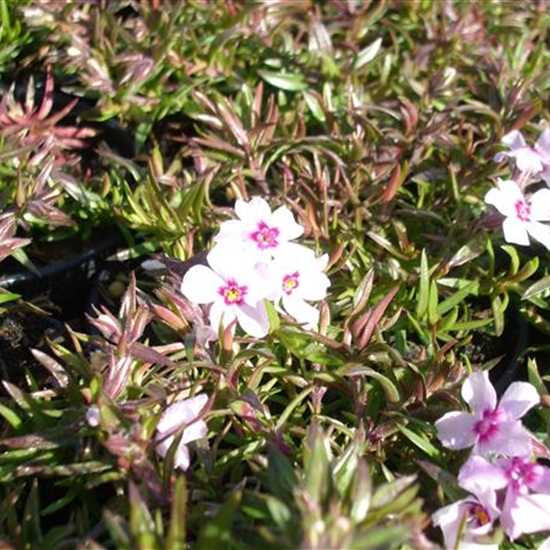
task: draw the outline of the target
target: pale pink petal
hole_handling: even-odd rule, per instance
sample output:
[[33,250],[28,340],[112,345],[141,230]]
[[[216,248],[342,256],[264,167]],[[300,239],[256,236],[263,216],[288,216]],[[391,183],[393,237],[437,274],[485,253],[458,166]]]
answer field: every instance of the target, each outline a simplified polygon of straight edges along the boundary
[[546,221],[550,220],[550,189],[540,189],[534,193],[531,197],[530,201],[531,211],[531,219],[541,221]]
[[[162,457],[165,457],[170,447],[174,441],[175,437],[173,436],[169,436],[164,438],[157,444],[155,448],[157,453]],[[155,438],[156,442],[157,438]]]
[[214,302],[210,308],[209,315],[209,320],[211,328],[217,333],[221,325],[225,330],[236,318],[236,314],[232,307],[226,307],[223,301]]
[[243,305],[235,309],[235,313],[239,324],[244,331],[252,337],[261,338],[267,335],[269,328],[269,319],[263,302],[259,302],[256,306]]
[[515,156],[517,168],[522,172],[528,172],[534,174],[536,174],[543,170],[543,165],[541,155],[536,150],[530,147],[525,147],[516,151]]
[[266,200],[260,197],[254,197],[248,202],[238,199],[235,204],[235,212],[240,219],[245,222],[254,224],[258,221],[262,220],[267,222],[271,216],[271,210]]
[[301,284],[298,288],[298,293],[304,300],[318,301],[324,299],[327,293],[327,289],[330,285],[330,279],[320,270],[314,268],[309,270],[305,269],[300,272]]
[[195,440],[200,439],[206,437],[208,429],[206,423],[202,420],[197,420],[187,426],[184,430],[182,434],[181,442],[185,444]]
[[197,394],[196,396],[175,402],[168,406],[161,416],[157,425],[157,430],[161,435],[176,431],[179,427],[192,422],[196,419],[206,405],[208,398],[206,394]]
[[182,282],[181,289],[182,294],[191,301],[200,304],[206,304],[212,302],[219,298],[218,291],[219,287],[223,284],[223,280],[211,269],[203,265],[196,265],[191,267],[184,277]]
[[461,500],[436,511],[432,516],[433,525],[440,527],[442,531],[445,544],[445,548],[458,548],[458,544],[457,536],[464,517],[467,513],[467,509],[469,505],[468,500]]
[[497,187],[490,190],[485,196],[485,202],[496,207],[499,212],[508,217],[516,217],[516,209],[515,205],[518,200],[525,201],[522,191],[514,180],[503,180],[499,179],[497,183]]
[[281,238],[286,241],[294,239],[302,235],[304,231],[304,227],[297,223],[291,211],[286,206],[281,206],[273,212],[272,219],[272,224],[279,229]]
[[530,236],[534,239],[542,244],[548,249],[550,249],[550,226],[537,222],[529,222],[525,227]]
[[533,474],[532,479],[529,479],[527,484],[529,488],[538,493],[543,493],[550,494],[550,468],[547,467],[540,464],[534,464],[532,469]]
[[550,495],[540,494],[518,495],[508,490],[506,497],[500,520],[508,536],[513,540],[524,534],[550,530]]
[[488,490],[498,490],[504,488],[508,485],[508,479],[505,470],[488,462],[487,460],[478,455],[473,455],[468,460],[461,468],[458,477],[458,482],[459,486],[470,492],[475,494],[482,493]]
[[509,217],[503,221],[503,231],[506,242],[527,246],[529,243],[528,231],[527,230],[528,224],[515,218]]
[[227,239],[231,239],[233,241],[233,245],[243,240],[245,235],[245,229],[242,221],[234,220],[229,220],[222,223],[220,227],[219,231],[215,238],[215,242],[221,242]]
[[508,133],[501,139],[501,143],[510,148],[512,151],[526,146],[526,142],[521,133],[517,130],[513,130]]
[[282,299],[283,306],[286,312],[291,316],[299,323],[305,324],[305,328],[312,330],[316,329],[318,325],[320,315],[318,310],[314,307],[308,304],[298,296],[283,294]]
[[189,451],[186,445],[182,443],[180,443],[174,457],[174,467],[185,471],[189,468],[190,464],[190,458]]
[[550,550],[550,537],[546,539],[538,546],[537,550]]
[[[493,526],[493,522],[498,515],[498,510],[493,508],[489,509],[485,507],[481,501],[479,502],[488,514],[491,521],[485,525],[476,529],[471,529],[469,525],[465,523],[470,507],[478,503],[474,498],[468,498],[456,502],[435,512],[432,516],[432,520],[435,525],[441,527],[443,534],[446,549],[456,548],[472,550],[498,550],[498,545],[494,545],[485,543],[483,544],[476,542],[477,537],[485,535],[491,531]],[[460,541],[457,538],[461,527],[463,530]],[[492,512],[494,509],[496,513],[493,516]]]
[[478,371],[471,374],[465,381],[462,387],[461,394],[464,400],[475,414],[480,413],[487,409],[494,410],[497,403],[497,397],[496,392],[489,379],[487,371]]
[[519,420],[499,422],[496,433],[492,435],[490,439],[484,442],[478,442],[475,449],[478,453],[484,455],[489,452],[494,452],[508,456],[525,456],[529,454],[531,450],[530,441],[530,436]]
[[467,448],[472,446],[476,443],[477,435],[473,428],[476,420],[473,415],[463,412],[449,412],[434,423],[438,433],[438,437],[443,445],[448,448],[455,450]]
[[525,382],[513,382],[507,389],[501,398],[499,406],[511,419],[520,419],[530,409],[540,402],[540,398],[536,389],[532,384]]
[[534,147],[540,152],[542,156],[547,158],[550,162],[550,127],[546,127],[541,133]]

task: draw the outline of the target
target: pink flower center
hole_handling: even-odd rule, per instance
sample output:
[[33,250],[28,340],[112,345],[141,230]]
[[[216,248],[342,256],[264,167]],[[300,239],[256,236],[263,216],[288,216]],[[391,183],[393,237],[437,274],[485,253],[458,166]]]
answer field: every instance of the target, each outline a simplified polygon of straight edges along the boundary
[[468,515],[470,520],[474,522],[476,527],[480,527],[490,522],[490,518],[487,512],[484,507],[478,504],[471,504],[468,510]]
[[264,222],[262,221],[258,223],[257,230],[250,234],[250,238],[255,241],[257,245],[260,250],[264,250],[277,247],[279,244],[277,240],[280,232],[278,228],[274,227],[270,227]]
[[498,409],[493,410],[491,409],[485,409],[482,414],[481,418],[474,424],[473,428],[478,437],[480,443],[485,443],[493,438],[499,432],[499,424],[502,419],[502,412]]
[[531,207],[524,201],[520,199],[515,204],[516,216],[520,221],[525,222],[530,222],[530,217]]
[[510,465],[506,470],[506,475],[509,480],[512,487],[515,491],[526,493],[528,492],[528,487],[533,484],[541,474],[541,465],[530,462],[528,459],[517,457],[511,459]]
[[282,288],[285,293],[289,296],[299,285],[299,272],[297,271],[293,273],[283,276]]
[[219,288],[218,292],[223,298],[226,305],[242,305],[244,302],[244,298],[248,290],[246,286],[239,286],[236,281],[232,280],[228,280],[226,285]]

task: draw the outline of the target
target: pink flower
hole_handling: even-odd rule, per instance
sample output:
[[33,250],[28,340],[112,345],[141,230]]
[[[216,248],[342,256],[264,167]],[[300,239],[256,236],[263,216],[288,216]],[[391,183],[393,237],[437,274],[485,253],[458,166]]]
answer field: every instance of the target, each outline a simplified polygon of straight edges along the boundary
[[319,310],[308,302],[321,300],[325,298],[330,281],[323,271],[328,263],[328,256],[316,257],[312,251],[303,247],[296,247],[276,255],[274,260],[268,265],[260,265],[256,267],[264,274],[268,286],[272,289],[269,297],[277,305],[282,304],[282,309],[300,323],[304,324],[307,329],[316,330],[319,320]]
[[459,485],[468,491],[475,492],[481,490],[497,491],[502,489],[506,490],[500,518],[500,522],[509,537],[513,540],[525,533],[532,533],[550,529],[550,469],[537,463],[526,457],[517,457],[496,459],[495,464],[491,464],[484,458],[480,456],[472,456],[461,469],[458,479]]
[[183,278],[181,289],[182,294],[191,301],[200,304],[210,304],[209,318],[212,328],[217,331],[220,325],[225,329],[236,320],[243,330],[250,335],[256,337],[264,337],[270,328],[266,310],[263,301],[267,296],[269,289],[254,268],[249,259],[240,250],[233,250],[229,247],[215,247],[207,256],[209,267],[202,265],[196,265],[190,268]]
[[235,206],[235,211],[239,219],[227,221],[221,224],[219,232],[215,239],[216,243],[221,246],[227,245],[234,249],[240,246],[247,254],[254,254],[261,259],[270,259],[275,252],[279,252],[286,247],[300,246],[290,242],[303,234],[304,228],[296,222],[292,213],[287,207],[281,206],[272,213],[267,201],[257,196],[248,202],[237,200]]
[[190,457],[187,443],[205,437],[207,433],[207,425],[199,416],[209,398],[204,394],[199,394],[193,397],[172,403],[163,413],[157,425],[155,440],[157,442],[156,451],[162,457],[166,456],[177,435],[182,434],[174,458],[174,467],[187,470],[190,464]]
[[541,177],[550,185],[550,128],[546,128],[540,135],[534,147],[528,146],[520,132],[516,130],[511,131],[502,138],[502,143],[511,149],[507,152],[501,152],[494,156],[494,160],[498,162],[506,157],[515,159],[516,166],[520,171]]
[[504,237],[507,242],[523,245],[529,245],[529,236],[540,242],[550,250],[550,226],[540,223],[542,221],[550,221],[550,189],[543,189],[536,191],[528,201],[516,181],[499,179],[496,188],[491,189],[485,196],[485,202],[496,207],[499,212],[505,216],[503,224]]
[[475,372],[466,379],[462,388],[462,397],[470,407],[472,413],[460,412],[449,412],[435,423],[439,438],[445,447],[456,450],[474,446],[474,452],[485,455],[492,452],[510,456],[522,456],[530,453],[530,436],[519,420],[527,411],[539,402],[539,396],[533,385],[523,382],[515,382],[511,384],[497,405],[497,396],[486,372]]
[[477,496],[471,496],[440,509],[433,514],[432,518],[434,525],[439,526],[443,533],[445,548],[456,548],[472,550],[498,550],[498,544],[483,543],[483,537],[487,536],[493,528],[493,524],[500,513],[496,505],[496,493],[492,491],[482,491]]

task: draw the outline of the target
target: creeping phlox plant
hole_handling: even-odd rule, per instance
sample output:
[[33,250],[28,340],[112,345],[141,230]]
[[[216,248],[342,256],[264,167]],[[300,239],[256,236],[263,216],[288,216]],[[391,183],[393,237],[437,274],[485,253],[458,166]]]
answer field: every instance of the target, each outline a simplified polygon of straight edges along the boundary
[[515,164],[515,169],[514,179],[506,180],[498,179],[496,188],[491,189],[485,196],[485,202],[495,207],[505,218],[503,222],[503,229],[505,240],[511,243],[522,245],[529,245],[529,236],[543,244],[546,248],[550,249],[550,225],[540,223],[550,221],[550,189],[544,188],[531,193],[529,187],[542,179],[550,187],[550,128],[546,128],[541,134],[534,147],[528,146],[520,132],[515,130],[505,135],[501,142],[510,149],[499,153],[494,157],[497,162],[505,158],[511,159]]
[[271,301],[279,312],[285,312],[308,329],[314,330],[318,326],[319,310],[309,303],[323,300],[330,282],[323,270],[327,267],[328,255],[317,257],[312,250],[293,241],[303,234],[304,228],[296,222],[290,210],[283,206],[272,212],[264,199],[257,197],[247,202],[237,199],[235,209],[238,219],[222,223],[213,248],[207,256],[208,266],[200,265],[193,266],[184,277],[181,288],[182,294],[193,303],[209,305],[209,321],[213,339],[217,338],[218,328],[234,330],[237,323],[248,336],[262,338],[269,332],[269,323],[266,301]]
[[539,403],[539,396],[534,386],[525,382],[512,382],[498,403],[496,392],[489,380],[487,372],[475,372],[467,378],[462,388],[462,396],[472,412],[449,412],[436,422],[438,437],[444,446],[455,451],[472,447],[472,453],[458,474],[458,485],[469,493],[467,497],[437,511],[433,517],[433,522],[442,529],[446,547],[487,550],[500,547],[494,541],[494,529],[498,522],[511,541],[525,534],[550,530],[550,469],[535,461],[535,439],[522,424],[520,419],[533,407]]

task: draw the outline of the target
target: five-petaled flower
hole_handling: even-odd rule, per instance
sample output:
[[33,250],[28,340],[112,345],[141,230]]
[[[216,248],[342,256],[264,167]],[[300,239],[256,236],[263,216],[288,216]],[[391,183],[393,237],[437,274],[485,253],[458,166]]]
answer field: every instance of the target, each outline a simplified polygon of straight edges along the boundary
[[513,540],[525,533],[533,533],[550,529],[550,469],[533,461],[528,457],[516,457],[501,458],[492,463],[483,457],[474,455],[464,464],[459,473],[458,480],[460,486],[469,491],[473,492],[489,490],[495,492],[505,490],[505,494],[500,517],[500,522],[508,536]]
[[207,433],[207,425],[199,416],[206,405],[208,398],[206,394],[199,394],[193,397],[174,402],[164,411],[156,427],[155,441],[157,453],[164,458],[177,437],[180,437],[174,456],[174,467],[185,471],[189,468],[190,462],[189,450],[186,444],[204,437]]
[[508,388],[497,405],[496,393],[486,371],[472,373],[462,386],[462,396],[471,408],[472,413],[460,412],[449,412],[435,423],[439,438],[445,447],[455,450],[474,447],[474,452],[480,454],[496,453],[508,456],[522,456],[530,453],[530,435],[519,419],[531,408],[539,402],[539,396],[534,386],[525,382],[514,382]]
[[210,326],[217,331],[221,325],[224,329],[231,326],[233,329],[235,320],[245,332],[254,337],[262,337],[267,334],[269,327],[267,312],[263,301],[267,296],[269,290],[261,279],[250,260],[243,252],[238,250],[234,251],[227,247],[216,247],[206,256],[209,266],[195,265],[185,274],[181,287],[182,294],[191,301],[200,304],[211,304],[209,314]]
[[550,220],[550,189],[541,189],[535,192],[528,200],[524,195],[518,184],[512,180],[503,180],[499,179],[496,188],[491,189],[485,196],[485,202],[496,207],[499,212],[505,216],[503,224],[504,237],[507,242],[523,245],[529,245],[529,236],[540,242],[550,250],[550,227],[539,222]]
[[304,230],[302,226],[296,222],[292,213],[287,207],[282,206],[272,212],[267,202],[260,197],[255,197],[248,202],[237,200],[235,206],[235,211],[239,219],[226,221],[221,224],[219,232],[215,239],[217,245],[230,247],[233,251],[239,246],[246,254],[253,254],[262,259],[272,258],[274,253],[300,246],[290,241],[302,235]]
[[319,301],[325,297],[330,281],[323,271],[328,263],[328,255],[316,257],[313,252],[306,249],[300,251],[301,247],[276,256],[275,260],[269,271],[273,292],[270,296],[276,305],[282,304],[282,308],[297,321],[304,324],[307,329],[315,329],[319,321],[319,313],[318,309],[309,304],[308,301]]
[[446,548],[457,548],[471,550],[498,550],[498,544],[483,543],[483,537],[487,536],[493,528],[494,523],[500,514],[496,501],[496,492],[489,490],[481,490],[477,494],[455,502],[436,511],[432,516],[433,523],[441,528]]
[[502,143],[508,147],[510,151],[504,151],[497,153],[494,158],[497,162],[506,157],[513,158],[518,169],[521,172],[540,177],[550,185],[550,128],[546,128],[540,135],[534,146],[528,146],[520,132],[516,130],[511,131],[502,138]]

